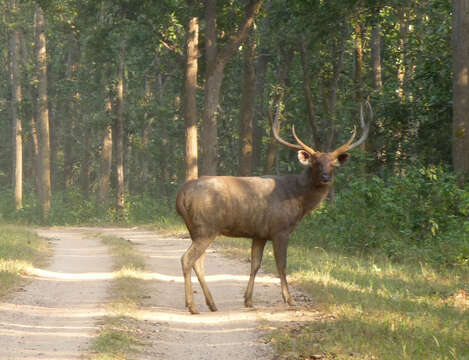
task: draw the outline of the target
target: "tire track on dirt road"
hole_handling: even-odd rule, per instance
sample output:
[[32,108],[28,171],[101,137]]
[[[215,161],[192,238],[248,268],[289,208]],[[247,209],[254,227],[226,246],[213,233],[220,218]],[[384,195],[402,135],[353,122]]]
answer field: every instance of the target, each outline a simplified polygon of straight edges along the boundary
[[112,260],[105,247],[99,240],[78,229],[43,229],[36,231],[40,236],[51,239],[54,251],[50,264],[45,270],[34,269],[30,281],[19,291],[0,300],[0,359],[7,360],[46,359],[50,360],[83,359],[83,354],[87,352],[90,342],[97,331],[97,322],[105,313],[106,292],[112,275],[111,270]]

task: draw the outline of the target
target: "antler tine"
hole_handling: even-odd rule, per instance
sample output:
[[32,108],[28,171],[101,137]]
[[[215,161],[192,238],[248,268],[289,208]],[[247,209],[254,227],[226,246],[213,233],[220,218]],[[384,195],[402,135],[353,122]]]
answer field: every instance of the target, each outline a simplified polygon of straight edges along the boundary
[[[343,153],[351,150],[360,145],[367,139],[369,132],[370,126],[370,122],[365,123],[364,119],[363,110],[363,103],[360,106],[360,125],[362,129],[363,133],[359,140],[352,144],[352,142],[356,135],[356,128],[354,127],[353,133],[351,137],[348,142],[344,145],[335,150],[334,153],[337,154]],[[370,110],[370,116],[372,119],[373,115],[371,106],[367,99],[366,103]]]
[[312,155],[312,154],[316,153],[316,151],[312,149],[312,148],[308,146],[300,140],[296,134],[295,129],[293,124],[292,126],[292,132],[293,136],[298,143],[299,144],[303,147],[303,149]]
[[269,109],[268,114],[269,120],[272,128],[272,132],[274,137],[278,142],[287,147],[297,150],[304,150],[303,146],[298,145],[290,143],[284,140],[279,136],[278,131],[278,122],[276,116],[273,120],[273,116],[271,111]]

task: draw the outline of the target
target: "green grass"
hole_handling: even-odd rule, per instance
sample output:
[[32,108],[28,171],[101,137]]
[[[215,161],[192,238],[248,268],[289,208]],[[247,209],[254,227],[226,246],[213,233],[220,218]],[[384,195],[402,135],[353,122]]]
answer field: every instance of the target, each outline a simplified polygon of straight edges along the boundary
[[29,269],[36,266],[40,266],[45,264],[50,254],[50,247],[47,240],[39,237],[35,233],[20,226],[4,225],[0,225],[0,295],[3,295],[20,283],[22,274],[26,273]]
[[[348,256],[326,251],[320,248],[309,248],[293,242],[289,247],[288,264],[289,282],[302,288],[313,301],[313,306],[324,314],[324,321],[282,328],[274,331],[269,335],[281,359],[307,359],[319,354],[324,359],[410,359],[414,360],[443,359],[469,359],[469,270],[465,268],[437,270],[424,264],[396,264],[383,257],[369,257]],[[222,243],[228,253],[243,258],[249,258],[250,241],[242,239],[223,239]],[[265,251],[264,266],[268,271],[276,272],[271,247],[267,246]]]
[[120,238],[112,236],[102,236],[103,243],[108,246],[113,257],[113,267],[118,276],[112,282],[109,307],[109,315],[105,318],[100,331],[92,346],[93,354],[92,359],[97,360],[115,360],[132,359],[137,356],[142,345],[144,344],[139,335],[138,322],[134,316],[135,312],[138,308],[139,301],[144,292],[144,286],[143,281],[137,278],[138,272],[143,271],[145,266],[143,257],[132,245],[130,241]]

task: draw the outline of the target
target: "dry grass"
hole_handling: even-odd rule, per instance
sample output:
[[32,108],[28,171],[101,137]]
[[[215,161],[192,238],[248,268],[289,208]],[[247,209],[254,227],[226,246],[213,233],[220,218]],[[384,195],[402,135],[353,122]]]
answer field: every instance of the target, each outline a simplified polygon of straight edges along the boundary
[[19,284],[22,280],[21,275],[27,273],[31,268],[44,265],[47,261],[51,252],[50,246],[48,240],[41,238],[31,231],[23,227],[10,225],[0,225],[0,295],[3,295]]
[[113,267],[117,274],[111,287],[110,301],[108,307],[109,315],[104,320],[99,333],[92,347],[94,353],[92,357],[95,360],[117,360],[132,359],[137,356],[141,347],[144,343],[141,338],[138,323],[134,316],[140,300],[144,293],[144,287],[143,280],[139,280],[139,275],[144,269],[144,258],[132,245],[128,240],[112,236],[103,236],[102,240],[110,249],[113,259]]
[[[469,359],[469,270],[465,268],[437,271],[423,264],[397,264],[381,258],[366,258],[330,253],[318,248],[306,248],[294,245],[289,248],[288,267],[291,283],[301,288],[312,300],[313,306],[326,315],[321,322],[314,322],[299,327],[279,329],[271,332],[270,339],[276,348],[279,359],[400,359],[424,360],[433,359]],[[227,252],[246,259],[249,255],[250,241],[226,239],[221,241]],[[276,272],[271,249],[267,246],[264,263],[266,270]]]

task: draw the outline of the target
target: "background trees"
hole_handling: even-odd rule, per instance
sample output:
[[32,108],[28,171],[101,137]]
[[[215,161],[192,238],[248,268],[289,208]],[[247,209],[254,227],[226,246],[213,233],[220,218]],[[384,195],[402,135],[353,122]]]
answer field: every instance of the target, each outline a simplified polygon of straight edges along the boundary
[[[199,164],[202,174],[263,174],[296,171],[295,154],[271,144],[269,115],[278,117],[287,138],[293,122],[299,134],[318,149],[326,150],[343,141],[357,123],[359,103],[369,96],[375,114],[370,139],[361,155],[359,170],[384,178],[404,173],[407,167],[441,166],[467,172],[467,143],[463,124],[466,118],[464,88],[466,49],[464,45],[466,2],[445,0],[373,2],[351,0],[345,1],[190,1],[178,0],[150,1],[64,0],[22,1],[9,0],[1,5],[0,102],[1,137],[0,184],[4,193],[3,216],[35,219],[66,215],[65,208],[79,203],[79,214],[67,215],[70,222],[83,218],[127,216],[129,208],[142,201],[171,202],[175,190],[184,180],[197,177]],[[197,128],[200,134],[197,152]]]

